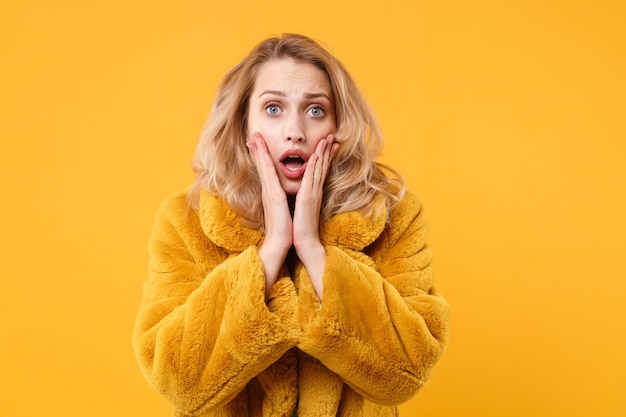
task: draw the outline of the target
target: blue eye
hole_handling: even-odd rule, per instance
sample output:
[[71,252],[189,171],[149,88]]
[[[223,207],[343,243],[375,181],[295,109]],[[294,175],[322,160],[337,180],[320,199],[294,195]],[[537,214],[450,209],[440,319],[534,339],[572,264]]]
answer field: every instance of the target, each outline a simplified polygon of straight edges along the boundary
[[309,114],[314,117],[322,117],[325,113],[323,108],[319,106],[313,106],[315,107],[311,107],[308,111]]
[[279,106],[275,104],[270,104],[265,107],[266,112],[271,115],[275,115],[279,114],[280,110]]

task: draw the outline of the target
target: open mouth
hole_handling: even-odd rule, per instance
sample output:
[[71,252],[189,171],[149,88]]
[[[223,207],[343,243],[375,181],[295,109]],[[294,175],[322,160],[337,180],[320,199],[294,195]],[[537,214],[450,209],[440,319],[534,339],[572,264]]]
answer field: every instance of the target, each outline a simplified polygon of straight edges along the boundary
[[283,159],[281,162],[287,169],[292,170],[297,170],[301,168],[305,163],[304,159],[302,157],[295,155],[290,155]]
[[280,164],[281,170],[285,176],[291,179],[298,179],[302,177],[306,168],[306,164],[308,159],[308,155],[301,151],[297,149],[292,149],[284,153],[280,159]]

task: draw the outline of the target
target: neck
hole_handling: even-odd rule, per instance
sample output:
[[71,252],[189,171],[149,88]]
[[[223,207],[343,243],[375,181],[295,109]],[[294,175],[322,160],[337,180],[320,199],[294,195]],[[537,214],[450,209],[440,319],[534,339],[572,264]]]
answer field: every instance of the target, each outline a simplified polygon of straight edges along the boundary
[[290,212],[292,219],[294,214],[295,209],[296,195],[287,195],[287,199]]

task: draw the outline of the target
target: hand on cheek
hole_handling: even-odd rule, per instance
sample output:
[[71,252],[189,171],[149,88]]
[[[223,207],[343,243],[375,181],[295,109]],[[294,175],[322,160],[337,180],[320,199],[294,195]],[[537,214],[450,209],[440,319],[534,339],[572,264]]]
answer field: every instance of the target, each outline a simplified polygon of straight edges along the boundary
[[320,216],[324,184],[331,160],[337,152],[339,145],[333,142],[335,137],[331,134],[318,142],[314,153],[310,156],[296,199],[294,216],[292,221],[285,192],[281,185],[265,142],[260,134],[254,133],[251,140],[246,143],[260,178],[265,225],[265,239],[258,252],[264,266],[266,282],[266,297],[276,280],[287,255],[289,248],[293,245],[299,258],[306,268],[320,301],[322,297],[322,276],[325,265],[326,253],[319,236]]
[[258,252],[264,266],[266,282],[266,296],[276,280],[289,249],[293,243],[293,232],[292,221],[286,196],[279,179],[265,142],[260,134],[254,133],[251,140],[246,143],[258,173],[261,184],[262,203],[264,211],[265,231],[265,239]]
[[313,155],[309,158],[299,191],[297,195],[293,223],[293,243],[298,256],[303,263],[308,272],[320,301],[322,297],[322,276],[325,265],[326,253],[319,236],[320,214],[323,197],[323,188],[330,164],[338,149],[339,145],[333,141],[335,137],[331,134],[319,142]]

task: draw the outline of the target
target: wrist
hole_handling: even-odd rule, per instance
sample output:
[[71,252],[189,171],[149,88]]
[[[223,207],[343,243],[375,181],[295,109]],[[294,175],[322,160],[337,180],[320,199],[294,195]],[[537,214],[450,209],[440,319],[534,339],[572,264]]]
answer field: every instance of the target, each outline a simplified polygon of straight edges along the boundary
[[266,241],[256,250],[263,266],[265,278],[265,299],[269,297],[270,290],[278,278],[279,272],[287,255],[287,251],[281,249],[280,247],[270,244]]
[[326,250],[324,246],[318,241],[314,242],[302,243],[297,247],[294,246],[298,257],[302,262],[307,267],[324,261],[326,257]]
[[327,254],[324,246],[318,241],[317,243],[310,246],[306,246],[304,250],[300,251],[297,250],[298,255],[308,273],[315,291],[320,301],[322,300],[323,286],[323,274],[325,267]]
[[258,248],[258,253],[263,260],[265,264],[283,265],[282,264],[288,253],[289,247],[284,244],[279,244],[271,242],[265,241]]
[[269,254],[275,254],[279,256],[281,255],[286,255],[293,243],[291,239],[282,237],[274,237],[266,235],[259,249],[263,248],[263,250]]

